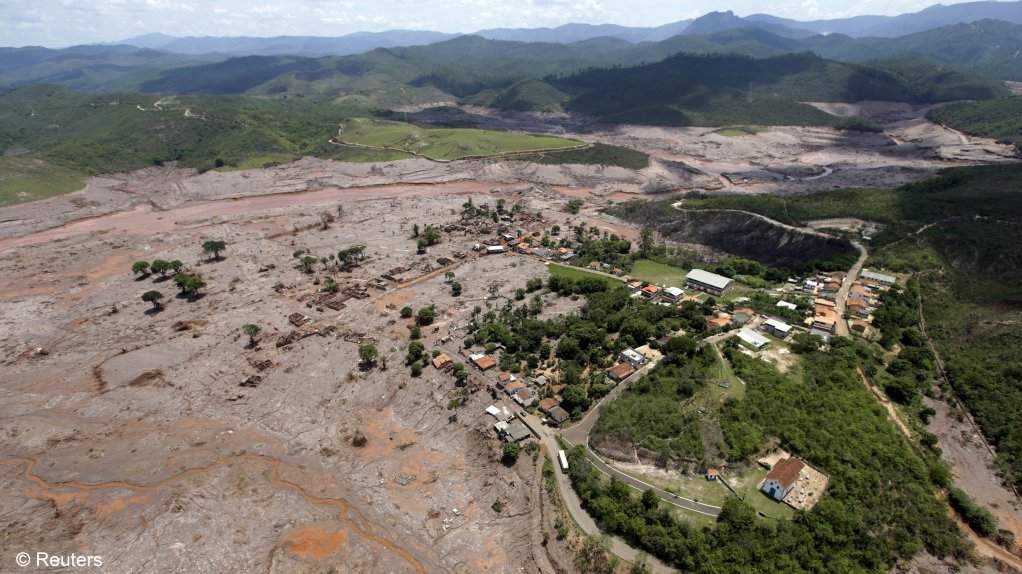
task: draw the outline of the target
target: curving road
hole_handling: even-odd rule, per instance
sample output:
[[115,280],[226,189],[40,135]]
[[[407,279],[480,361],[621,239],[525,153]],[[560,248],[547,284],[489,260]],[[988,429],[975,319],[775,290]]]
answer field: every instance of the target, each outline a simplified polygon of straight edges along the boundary
[[681,508],[711,516],[716,516],[722,511],[720,507],[705,504],[672,494],[615,469],[606,463],[595,454],[589,446],[589,435],[593,426],[599,417],[598,412],[600,407],[603,403],[612,401],[632,383],[640,378],[649,370],[657,365],[662,356],[649,362],[619,384],[607,395],[578,423],[560,431],[559,435],[567,442],[573,445],[584,445],[588,456],[596,468],[605,474],[623,482],[632,488],[641,492],[651,489],[665,502]]

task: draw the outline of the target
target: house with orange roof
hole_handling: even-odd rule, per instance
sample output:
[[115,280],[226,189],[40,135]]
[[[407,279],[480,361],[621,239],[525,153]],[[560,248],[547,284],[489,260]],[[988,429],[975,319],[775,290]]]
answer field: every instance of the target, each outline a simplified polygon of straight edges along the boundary
[[539,409],[544,412],[549,412],[549,410],[555,407],[559,404],[557,400],[553,397],[549,397],[540,400],[538,406]]
[[660,288],[655,285],[650,284],[642,288],[641,291],[642,296],[647,299],[651,299],[655,297],[660,290]]
[[781,501],[789,494],[796,485],[802,470],[805,466],[802,461],[794,457],[780,460],[767,475],[759,489],[776,500]]
[[495,358],[489,355],[484,355],[473,359],[474,364],[481,370],[485,371],[496,366],[497,362]]
[[607,377],[614,381],[620,381],[626,378],[635,372],[635,368],[627,362],[621,362],[605,370]]
[[439,370],[444,369],[453,365],[453,361],[448,355],[444,354],[440,354],[432,359],[432,363],[435,368]]
[[715,317],[707,316],[706,319],[707,324],[710,329],[723,329],[729,326],[731,322],[731,315],[726,313],[722,313]]

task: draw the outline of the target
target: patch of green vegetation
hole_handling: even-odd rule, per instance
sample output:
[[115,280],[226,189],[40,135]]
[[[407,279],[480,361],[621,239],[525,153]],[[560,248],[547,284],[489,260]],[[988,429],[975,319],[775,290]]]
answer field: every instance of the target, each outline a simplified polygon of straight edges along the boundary
[[386,150],[397,150],[439,160],[450,160],[472,157],[480,157],[586,146],[583,142],[555,137],[474,129],[424,128],[401,122],[358,118],[345,121],[339,134],[339,140],[346,143]]
[[570,150],[547,152],[517,156],[513,159],[533,163],[561,165],[566,164],[601,165],[614,166],[637,170],[646,168],[649,164],[649,155],[631,148],[601,143],[596,143],[587,147]]
[[0,149],[24,148],[33,150],[31,154],[13,159],[24,162],[30,157],[58,167],[52,175],[22,166],[13,171],[23,175],[18,185],[24,187],[47,187],[56,180],[64,180],[51,189],[69,191],[69,178],[131,170],[172,161],[201,170],[263,166],[267,163],[292,160],[315,151],[336,134],[336,127],[340,120],[352,114],[366,115],[369,111],[298,99],[279,99],[233,96],[173,96],[159,97],[136,94],[85,94],[50,85],[32,85],[0,93],[0,123],[7,128],[0,133]]
[[609,288],[619,287],[624,280],[586,271],[582,268],[561,265],[559,264],[551,263],[547,266],[550,277],[555,277],[564,278],[572,280],[587,279],[599,280],[605,282]]
[[674,266],[645,259],[639,259],[632,264],[630,276],[640,280],[659,285],[663,285],[679,287],[684,287],[688,271]]
[[[605,484],[579,447],[569,453],[569,475],[587,510],[606,531],[619,535],[682,570],[690,572],[748,571],[752,572],[885,571],[900,560],[909,559],[923,548],[937,556],[965,557],[969,552],[969,543],[948,516],[944,505],[934,494],[930,466],[910,449],[860,380],[855,367],[875,360],[875,352],[861,341],[833,339],[829,352],[809,351],[804,360],[804,381],[798,382],[777,372],[774,367],[728,347],[726,354],[740,377],[749,383],[744,398],[725,402],[719,419],[730,459],[738,461],[757,454],[773,439],[829,476],[830,486],[808,519],[794,512],[794,520],[762,521],[756,519],[757,492],[749,492],[746,503],[727,497],[715,529],[697,528],[676,520],[664,520],[659,502],[651,497],[636,498],[615,481]],[[658,377],[650,372],[665,398],[670,396],[673,376]]]
[[37,157],[33,154],[0,158],[0,207],[33,201],[78,190],[84,186],[83,177],[72,169]]
[[726,126],[713,132],[719,135],[727,137],[739,137],[747,135],[754,135],[768,131],[768,129],[760,126],[746,125],[738,125],[734,126]]
[[990,101],[966,103],[955,103],[933,109],[926,114],[928,119],[972,135],[990,137],[1022,147],[1022,96],[1014,96]]
[[563,103],[569,99],[570,95],[543,81],[531,79],[525,79],[505,88],[497,88],[483,91],[466,99],[467,103],[497,108],[521,111],[559,111]]
[[702,436],[702,420],[695,408],[683,408],[686,401],[694,396],[699,389],[708,383],[709,375],[717,365],[718,358],[712,348],[704,347],[699,353],[693,351],[685,360],[669,361],[635,382],[615,400],[604,407],[592,432],[596,437],[610,437],[658,454],[664,464],[671,459],[702,460],[706,456]]

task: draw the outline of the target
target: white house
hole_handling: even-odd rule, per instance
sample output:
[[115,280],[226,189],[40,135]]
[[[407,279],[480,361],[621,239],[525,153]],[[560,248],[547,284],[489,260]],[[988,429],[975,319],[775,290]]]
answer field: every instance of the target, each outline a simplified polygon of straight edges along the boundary
[[769,319],[764,323],[763,327],[766,332],[782,339],[788,336],[792,328],[791,325],[775,319]]
[[797,305],[793,303],[786,301],[781,300],[777,302],[776,306],[779,307],[788,309],[793,310],[797,310]]
[[683,297],[684,291],[677,287],[668,287],[662,292],[662,297],[670,302],[674,303],[678,301]]
[[744,343],[753,349],[758,350],[769,343],[770,341],[766,336],[756,331],[746,328],[740,328],[737,333],[737,337]]
[[796,485],[800,475],[805,465],[802,461],[794,457],[790,457],[779,461],[768,474],[761,485],[760,490],[775,499],[781,501],[789,494]]
[[625,349],[620,354],[620,360],[629,364],[634,368],[638,368],[646,362],[646,357],[640,353],[632,349]]

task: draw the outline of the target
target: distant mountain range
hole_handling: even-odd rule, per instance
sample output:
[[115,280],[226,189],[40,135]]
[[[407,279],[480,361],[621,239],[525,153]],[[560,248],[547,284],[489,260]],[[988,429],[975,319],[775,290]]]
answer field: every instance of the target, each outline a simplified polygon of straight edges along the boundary
[[[898,37],[857,38],[843,33],[820,34],[794,25],[812,27],[819,23],[803,22],[790,26],[774,21],[751,22],[728,12],[715,12],[691,21],[654,28],[572,25],[548,29],[486,31],[491,35],[542,38],[599,36],[572,42],[496,40],[479,35],[451,36],[432,32],[404,31],[352,35],[336,38],[288,37],[266,38],[177,38],[155,33],[129,40],[135,44],[84,45],[58,50],[37,47],[0,48],[0,87],[49,82],[85,91],[137,91],[166,94],[192,93],[315,96],[361,98],[364,105],[387,106],[471,97],[480,103],[524,109],[556,109],[566,102],[565,86],[555,80],[590,70],[637,66],[658,62],[677,55],[731,55],[760,58],[807,52],[834,62],[858,63],[906,78],[911,87],[888,91],[913,100],[943,100],[955,93],[973,93],[975,87],[992,80],[1022,80],[1022,24],[990,19],[954,24]],[[1009,18],[1022,3],[979,2],[970,4],[978,14],[984,6]],[[921,12],[929,23],[963,14],[959,8],[937,6]],[[848,19],[858,26],[881,25],[879,20]],[[950,79],[951,86],[972,86],[960,92],[940,85]],[[800,78],[812,82],[808,74],[817,69],[810,66]],[[846,76],[866,82],[868,73]],[[897,17],[884,19],[888,25],[901,18]]]
[[[871,37],[892,38],[952,25],[990,19],[1022,25],[1022,2],[977,1],[947,6],[935,5],[918,12],[892,16],[863,16],[831,20],[799,21],[762,14],[740,17],[731,12],[712,12],[693,20],[684,20],[655,27],[630,27],[610,24],[598,25],[572,23],[552,28],[518,29],[497,28],[478,31],[473,34],[487,39],[524,42],[573,43],[601,37],[616,38],[630,43],[659,42],[678,35],[705,35],[731,30],[751,27],[765,30],[782,37],[805,38],[815,35],[841,34],[855,38]],[[160,34],[148,34],[114,43],[192,56],[214,54],[237,56],[250,55],[286,55],[313,56],[357,54],[378,48],[423,45],[444,41],[460,35],[431,31],[394,30],[382,32],[360,32],[338,37],[282,36],[268,38],[254,37],[177,37]]]

